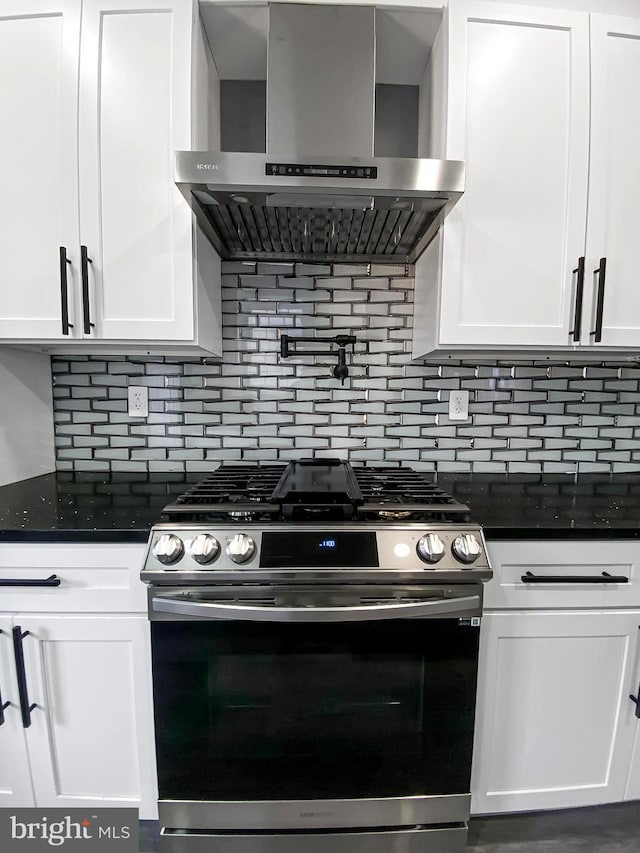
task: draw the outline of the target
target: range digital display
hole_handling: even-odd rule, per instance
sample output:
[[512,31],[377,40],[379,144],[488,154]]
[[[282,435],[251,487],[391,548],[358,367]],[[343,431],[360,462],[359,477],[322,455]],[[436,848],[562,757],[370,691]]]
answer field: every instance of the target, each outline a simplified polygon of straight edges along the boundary
[[375,532],[338,532],[324,531],[318,532],[263,532],[260,553],[260,568],[309,568],[324,567],[330,568],[345,567],[379,567]]

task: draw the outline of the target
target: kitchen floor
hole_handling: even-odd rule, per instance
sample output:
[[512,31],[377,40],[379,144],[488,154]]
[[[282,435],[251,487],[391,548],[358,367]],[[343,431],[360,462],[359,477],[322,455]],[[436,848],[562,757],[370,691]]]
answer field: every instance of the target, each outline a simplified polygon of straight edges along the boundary
[[[511,815],[471,819],[467,853],[640,853],[640,801],[585,809],[577,809],[522,815]],[[157,824],[153,822],[140,822],[140,853],[155,853],[158,849]]]
[[584,809],[574,809],[523,815],[510,815],[471,819],[467,853],[640,853],[640,802],[634,802]]

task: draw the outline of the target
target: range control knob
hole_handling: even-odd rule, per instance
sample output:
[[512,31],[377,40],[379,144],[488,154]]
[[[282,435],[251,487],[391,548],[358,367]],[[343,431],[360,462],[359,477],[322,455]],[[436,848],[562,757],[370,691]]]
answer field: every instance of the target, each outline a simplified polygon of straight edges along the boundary
[[236,563],[242,563],[246,562],[252,558],[256,549],[255,543],[251,537],[244,534],[238,533],[228,540],[226,547],[226,553],[231,560]]
[[481,555],[481,547],[475,535],[470,533],[457,535],[452,545],[452,551],[455,557],[461,562],[467,564],[473,563]]
[[166,565],[172,564],[181,559],[184,554],[184,545],[181,539],[177,536],[173,534],[162,534],[153,546],[152,551],[153,556],[162,563]]
[[445,553],[445,547],[441,538],[435,533],[429,533],[421,537],[417,544],[416,549],[419,557],[424,561],[431,564],[435,564],[441,560]]
[[191,540],[188,551],[191,558],[200,564],[204,565],[213,562],[219,554],[220,550],[219,542],[210,534],[199,534]]

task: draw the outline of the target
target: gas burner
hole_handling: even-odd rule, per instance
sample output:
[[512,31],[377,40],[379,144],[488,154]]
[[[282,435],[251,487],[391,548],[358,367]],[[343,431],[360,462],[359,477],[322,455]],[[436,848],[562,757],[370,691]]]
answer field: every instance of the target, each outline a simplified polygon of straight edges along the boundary
[[377,513],[377,517],[381,519],[392,520],[396,520],[410,518],[415,514],[409,510],[379,510]]
[[258,513],[253,511],[245,510],[240,510],[238,511],[230,511],[225,513],[225,516],[230,519],[237,522],[242,521],[251,521],[257,519]]

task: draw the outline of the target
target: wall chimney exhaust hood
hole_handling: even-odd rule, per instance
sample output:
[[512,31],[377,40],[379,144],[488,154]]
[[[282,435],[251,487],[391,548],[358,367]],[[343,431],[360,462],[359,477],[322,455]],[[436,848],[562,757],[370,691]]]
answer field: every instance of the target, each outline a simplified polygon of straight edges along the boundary
[[[264,7],[268,22],[266,73],[266,154],[241,151],[176,152],[176,183],[193,210],[200,225],[222,259],[412,263],[423,252],[464,190],[464,163],[406,156],[378,156],[376,137],[376,29],[381,15],[374,7],[299,5],[281,2]],[[403,123],[396,122],[395,134],[403,135]]]

